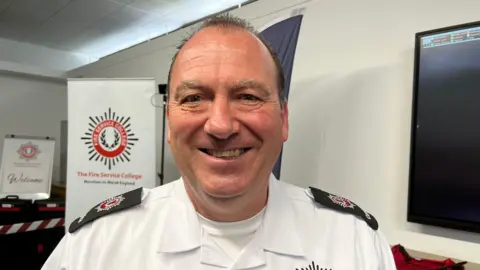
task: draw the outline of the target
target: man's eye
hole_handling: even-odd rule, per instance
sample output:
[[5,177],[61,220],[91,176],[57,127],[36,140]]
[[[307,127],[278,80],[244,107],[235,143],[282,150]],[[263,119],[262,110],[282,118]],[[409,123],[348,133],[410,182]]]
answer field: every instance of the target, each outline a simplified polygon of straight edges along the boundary
[[201,101],[201,97],[198,95],[192,95],[185,97],[182,101],[182,103],[192,103],[199,102]]
[[240,97],[242,100],[251,101],[258,101],[261,100],[257,97],[251,94],[241,94]]

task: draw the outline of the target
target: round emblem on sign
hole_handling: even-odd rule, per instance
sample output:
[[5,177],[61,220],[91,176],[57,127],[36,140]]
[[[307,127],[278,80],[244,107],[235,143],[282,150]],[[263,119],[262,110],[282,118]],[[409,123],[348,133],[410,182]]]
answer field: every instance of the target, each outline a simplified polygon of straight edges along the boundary
[[135,135],[132,129],[132,125],[130,117],[120,116],[110,109],[104,115],[100,116],[89,117],[90,121],[88,131],[84,133],[86,136],[80,138],[84,141],[88,148],[89,160],[96,161],[102,163],[110,169],[114,166],[121,162],[129,162],[130,160],[131,149],[135,144],[134,142],[140,140]]
[[28,160],[36,158],[36,157],[40,152],[37,145],[35,145],[31,142],[27,142],[29,143],[24,144],[23,143],[17,151],[17,152],[20,156],[20,158]]
[[106,121],[100,122],[94,130],[92,138],[94,149],[102,156],[108,158],[113,158],[123,153],[126,148],[127,142],[128,141],[126,132],[124,127],[118,122],[114,120],[104,120]]
[[97,212],[106,211],[111,209],[119,205],[125,198],[121,195],[118,196],[110,198],[99,204],[100,205],[96,208],[97,210]]
[[352,210],[355,206],[352,202],[347,199],[344,198],[339,196],[334,195],[330,195],[328,196],[332,201],[332,202],[345,208],[352,208]]

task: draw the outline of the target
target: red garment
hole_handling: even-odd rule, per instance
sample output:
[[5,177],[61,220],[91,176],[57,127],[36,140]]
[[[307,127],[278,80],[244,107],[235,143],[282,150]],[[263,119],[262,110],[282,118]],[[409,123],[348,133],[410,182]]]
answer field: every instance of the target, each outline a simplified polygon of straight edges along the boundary
[[465,269],[463,265],[467,262],[463,262],[455,263],[452,259],[447,259],[442,261],[438,260],[420,259],[414,258],[407,253],[404,247],[400,245],[397,245],[392,247],[393,254],[395,263],[398,270],[463,270]]

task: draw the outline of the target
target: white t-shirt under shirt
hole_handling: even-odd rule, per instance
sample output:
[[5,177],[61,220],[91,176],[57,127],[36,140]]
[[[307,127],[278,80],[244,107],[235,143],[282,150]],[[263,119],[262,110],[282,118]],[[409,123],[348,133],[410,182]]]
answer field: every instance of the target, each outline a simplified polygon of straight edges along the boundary
[[221,249],[235,262],[243,249],[249,242],[254,234],[260,226],[262,222],[265,210],[265,207],[260,212],[251,218],[246,220],[235,222],[218,222],[210,220],[198,214],[200,224],[204,231],[210,235]]

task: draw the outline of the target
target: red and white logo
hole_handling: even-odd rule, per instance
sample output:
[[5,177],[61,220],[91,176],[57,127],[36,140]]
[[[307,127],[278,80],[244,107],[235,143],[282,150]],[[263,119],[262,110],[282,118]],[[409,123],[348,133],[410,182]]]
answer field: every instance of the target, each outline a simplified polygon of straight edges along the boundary
[[20,156],[21,159],[29,160],[36,159],[37,155],[41,153],[37,145],[33,144],[30,140],[29,142],[21,145],[17,152]]
[[339,196],[334,195],[330,195],[328,196],[332,201],[332,202],[345,208],[352,208],[352,210],[355,206],[352,202],[347,199],[344,198]]
[[119,116],[109,108],[108,113],[106,112],[101,116],[89,117],[90,121],[89,125],[88,132],[85,132],[86,137],[80,137],[85,143],[88,147],[90,157],[89,160],[97,161],[102,163],[110,169],[118,163],[121,162],[129,162],[131,153],[130,152],[131,148],[138,139],[132,131],[130,121],[130,117]]
[[108,199],[101,203],[99,205],[96,209],[97,209],[97,212],[106,211],[111,209],[121,204],[121,203],[125,198],[121,195],[120,195]]

